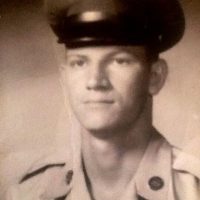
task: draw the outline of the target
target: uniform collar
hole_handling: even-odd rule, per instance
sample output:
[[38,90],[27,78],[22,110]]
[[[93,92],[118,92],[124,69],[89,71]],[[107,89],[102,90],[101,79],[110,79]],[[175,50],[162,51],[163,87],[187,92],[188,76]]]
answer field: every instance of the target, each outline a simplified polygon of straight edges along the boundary
[[155,134],[152,138],[147,148],[143,158],[140,164],[137,172],[135,178],[135,182],[136,186],[137,194],[145,198],[145,199],[152,200],[154,199],[159,200],[163,200],[167,199],[169,189],[172,175],[171,167],[172,163],[172,158],[171,147],[167,141],[162,137],[158,134]]
[[[142,160],[136,173],[126,191],[124,196],[124,200],[134,199],[134,196],[139,196],[145,199],[150,200],[163,200],[167,199],[167,195],[169,190],[172,174],[171,170],[172,160],[171,147],[167,141],[159,134],[154,134],[146,150]],[[73,168],[74,172],[74,176],[73,180],[72,185],[71,199],[74,200],[79,199],[90,200],[90,196],[86,185],[84,173],[82,167],[81,156],[81,152],[77,150],[77,145],[76,148],[76,155],[74,155],[74,166]]]

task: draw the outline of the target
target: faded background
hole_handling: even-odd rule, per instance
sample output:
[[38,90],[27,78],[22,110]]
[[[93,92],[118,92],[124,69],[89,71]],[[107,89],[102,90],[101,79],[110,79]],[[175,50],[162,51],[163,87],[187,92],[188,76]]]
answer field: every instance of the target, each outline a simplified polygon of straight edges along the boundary
[[[38,157],[37,150],[44,154],[55,146],[59,145],[63,145],[67,142],[66,131],[67,118],[63,118],[63,98],[59,81],[58,67],[59,59],[58,53],[60,49],[56,44],[55,39],[48,26],[42,13],[42,0],[1,0],[0,3],[0,176],[5,185],[11,181],[12,177],[25,166]],[[174,48],[162,55],[168,61],[169,67],[169,75],[165,87],[155,99],[154,122],[160,131],[175,145],[182,147],[192,138],[200,135],[200,46],[200,0],[182,0],[181,2],[185,11],[186,19],[186,34],[180,43]]]

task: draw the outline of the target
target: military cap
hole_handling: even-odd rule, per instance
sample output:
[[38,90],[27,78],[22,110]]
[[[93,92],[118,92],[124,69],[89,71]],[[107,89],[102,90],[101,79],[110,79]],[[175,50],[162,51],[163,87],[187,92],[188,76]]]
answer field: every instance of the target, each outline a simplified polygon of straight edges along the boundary
[[183,11],[178,1],[179,0],[55,0],[46,0],[46,10],[49,23],[55,33],[58,37],[60,43],[64,43],[69,47],[76,47],[92,45],[107,45],[111,44],[140,45],[147,45],[155,49],[159,52],[165,51],[173,46],[182,38],[185,27],[185,21]]

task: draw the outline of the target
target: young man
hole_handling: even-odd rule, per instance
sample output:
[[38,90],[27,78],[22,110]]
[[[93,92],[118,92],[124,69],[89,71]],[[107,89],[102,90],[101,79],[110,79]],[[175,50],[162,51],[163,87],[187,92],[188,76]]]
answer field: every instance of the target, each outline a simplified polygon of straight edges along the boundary
[[152,98],[163,86],[167,73],[167,65],[165,61],[159,58],[159,53],[168,49],[177,43],[182,37],[184,30],[184,17],[179,3],[175,0],[64,0],[62,1],[48,1],[47,6],[49,21],[60,42],[66,44],[66,60],[61,70],[64,89],[68,96],[73,111],[81,126],[81,147],[75,146],[72,153],[63,152],[65,162],[56,155],[56,159],[43,160],[23,176],[18,185],[13,187],[8,193],[9,198],[15,200],[51,200],[62,200],[66,199],[77,200],[184,200],[196,200],[200,198],[200,188],[199,184],[200,172],[200,160],[186,153],[182,152],[171,145],[160,135],[152,125]]

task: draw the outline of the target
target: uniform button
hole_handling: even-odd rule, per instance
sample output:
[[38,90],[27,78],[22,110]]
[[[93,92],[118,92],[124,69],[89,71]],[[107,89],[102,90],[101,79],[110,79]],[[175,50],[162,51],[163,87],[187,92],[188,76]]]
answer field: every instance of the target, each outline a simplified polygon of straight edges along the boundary
[[70,183],[71,183],[73,175],[73,170],[69,170],[66,175],[66,182],[68,186]]
[[162,189],[164,185],[164,183],[163,179],[157,176],[153,176],[155,177],[150,178],[149,183],[149,185],[151,189],[156,191]]

